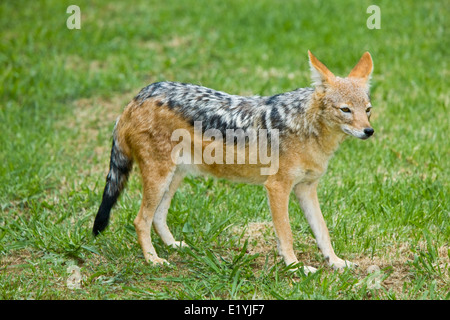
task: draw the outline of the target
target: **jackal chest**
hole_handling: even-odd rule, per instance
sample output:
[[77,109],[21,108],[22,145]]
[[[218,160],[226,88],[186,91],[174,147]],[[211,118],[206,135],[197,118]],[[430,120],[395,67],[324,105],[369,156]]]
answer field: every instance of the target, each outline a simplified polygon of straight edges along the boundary
[[326,171],[328,165],[328,161],[318,163],[301,163],[297,166],[292,168],[290,172],[293,182],[294,180],[294,185],[300,183],[310,183],[314,182],[318,180],[323,176]]

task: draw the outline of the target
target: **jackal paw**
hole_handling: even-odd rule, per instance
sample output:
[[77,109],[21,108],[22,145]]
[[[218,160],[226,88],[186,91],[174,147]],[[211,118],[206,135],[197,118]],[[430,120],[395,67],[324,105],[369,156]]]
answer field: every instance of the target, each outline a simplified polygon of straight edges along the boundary
[[152,258],[147,259],[147,261],[149,264],[158,265],[170,265],[170,263],[165,259],[157,257],[150,257]]
[[309,266],[305,266],[301,268],[298,269],[304,270],[302,271],[306,274],[304,275],[308,275],[310,273],[314,273],[318,270],[316,268]]
[[183,241],[175,241],[175,242],[170,244],[169,246],[170,246],[175,249],[179,248],[188,247],[190,246],[188,245]]
[[343,260],[343,259],[338,258],[333,260],[328,260],[328,264],[335,270],[343,270],[346,268],[354,269],[355,268],[359,266],[355,263],[351,262],[347,260]]
[[310,273],[314,273],[318,270],[316,268],[309,266],[298,266],[300,267],[295,267],[291,269],[290,270],[290,271],[295,272],[299,270],[303,271],[304,274],[307,275]]

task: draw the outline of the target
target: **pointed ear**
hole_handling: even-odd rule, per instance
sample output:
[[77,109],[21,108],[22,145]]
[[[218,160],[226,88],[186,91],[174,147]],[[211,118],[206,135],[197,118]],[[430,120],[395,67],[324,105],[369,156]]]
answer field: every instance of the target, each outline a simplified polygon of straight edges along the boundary
[[370,77],[373,70],[373,62],[371,56],[369,52],[365,52],[359,61],[349,74],[348,77],[358,78],[363,80],[366,84],[369,84]]
[[334,82],[335,78],[334,74],[322,63],[308,50],[310,68],[311,70],[311,75],[312,81],[314,86],[324,86],[328,84],[330,84]]

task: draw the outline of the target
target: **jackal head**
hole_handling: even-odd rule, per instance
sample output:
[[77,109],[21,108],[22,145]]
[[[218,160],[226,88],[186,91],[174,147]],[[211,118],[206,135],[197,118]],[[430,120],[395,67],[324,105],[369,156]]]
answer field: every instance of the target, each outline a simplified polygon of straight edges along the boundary
[[309,51],[308,51],[313,83],[321,98],[321,104],[323,112],[323,118],[330,127],[342,131],[347,134],[362,139],[366,139],[373,135],[374,131],[369,122],[371,111],[371,105],[369,95],[369,81],[373,68],[373,64],[371,56],[369,52],[365,52],[359,61],[346,78],[337,77]]

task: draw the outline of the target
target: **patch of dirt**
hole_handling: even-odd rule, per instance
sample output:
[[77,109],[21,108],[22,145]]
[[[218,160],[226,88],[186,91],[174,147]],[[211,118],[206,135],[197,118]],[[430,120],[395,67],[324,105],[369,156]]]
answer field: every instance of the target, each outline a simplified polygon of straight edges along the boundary
[[249,222],[245,227],[237,226],[232,228],[231,232],[236,235],[242,235],[242,239],[244,242],[248,238],[248,253],[253,254],[266,254],[272,251],[276,246],[276,240],[274,235],[272,222],[266,221],[261,222]]
[[[404,284],[409,282],[414,276],[411,264],[414,260],[415,256],[415,252],[419,251],[423,252],[427,252],[427,246],[426,242],[421,242],[416,245],[414,249],[411,246],[411,244],[402,242],[386,250],[386,252],[380,252],[379,255],[371,257],[363,256],[362,255],[352,260],[360,266],[355,270],[359,276],[368,276],[368,268],[373,265],[378,266],[381,270],[383,272],[389,273],[389,276],[380,284],[387,290],[391,289],[395,292],[399,293],[403,291]],[[449,272],[450,260],[448,254],[448,246],[442,246],[437,249],[438,256],[433,266],[438,267],[442,270],[445,277],[436,278],[438,285],[445,285],[449,280],[450,275]]]
[[70,144],[71,149],[66,151],[74,155],[82,152],[86,152],[91,155],[86,158],[86,163],[79,167],[80,171],[80,175],[84,176],[104,172],[107,170],[110,153],[112,132],[115,122],[122,112],[125,107],[132,99],[138,90],[134,92],[130,92],[113,95],[107,98],[100,97],[84,98],[77,100],[72,103],[74,110],[73,117],[64,119],[59,122],[57,127],[73,130],[75,138]]
[[32,255],[30,251],[23,249],[19,249],[21,250],[15,250],[0,259],[0,270],[4,269],[11,269],[20,268],[25,264],[29,261],[28,260],[32,258]]
[[[76,100],[73,104],[75,108],[75,116],[73,119],[69,119],[65,124],[71,128],[77,128],[81,131],[88,131],[88,136],[92,136],[92,133],[97,133],[105,128],[110,128],[117,118],[122,112],[125,107],[133,98],[134,94],[132,92],[114,95],[108,98],[97,97],[89,98],[83,98]],[[140,90],[136,90],[137,93]]]
[[[362,280],[370,275],[371,269],[375,266],[379,267],[382,280],[380,284],[387,290],[391,289],[397,293],[401,293],[405,282],[409,282],[413,278],[411,263],[414,259],[414,251],[427,251],[427,246],[426,242],[421,242],[412,249],[411,244],[402,242],[397,244],[374,256],[360,255],[348,260],[350,260],[359,266],[354,270],[356,276]],[[231,229],[232,233],[237,236],[241,236],[241,242],[248,240],[248,254],[261,254],[261,257],[255,260],[257,264],[264,265],[266,256],[272,254],[277,249],[277,245],[272,223],[268,221],[262,222],[250,222],[244,226],[236,226]],[[328,268],[325,261],[317,260],[321,255],[312,237],[300,240],[304,242],[300,245],[307,249],[302,252],[296,251],[298,259],[306,265],[311,265],[319,268],[323,267]],[[438,285],[446,285],[450,276],[449,271],[450,261],[448,253],[449,248],[445,245],[437,249],[438,257],[435,266],[439,266],[446,276],[442,279],[437,279]]]
[[64,68],[70,72],[75,70],[78,72],[89,72],[94,73],[102,70],[107,68],[108,64],[104,61],[94,60],[90,60],[88,61],[83,59],[77,55],[68,55],[63,58],[64,62]]

